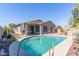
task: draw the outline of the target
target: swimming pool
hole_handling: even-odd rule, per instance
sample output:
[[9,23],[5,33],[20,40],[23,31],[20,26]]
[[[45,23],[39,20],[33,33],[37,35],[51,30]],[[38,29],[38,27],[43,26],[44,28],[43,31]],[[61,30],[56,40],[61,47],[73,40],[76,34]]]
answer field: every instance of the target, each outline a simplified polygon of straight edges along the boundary
[[33,36],[35,37],[31,37],[23,39],[20,43],[18,54],[19,55],[27,56],[25,55],[30,56],[40,56],[47,52],[48,51],[53,47],[54,47],[60,43],[65,39],[65,37],[61,37],[47,36]]

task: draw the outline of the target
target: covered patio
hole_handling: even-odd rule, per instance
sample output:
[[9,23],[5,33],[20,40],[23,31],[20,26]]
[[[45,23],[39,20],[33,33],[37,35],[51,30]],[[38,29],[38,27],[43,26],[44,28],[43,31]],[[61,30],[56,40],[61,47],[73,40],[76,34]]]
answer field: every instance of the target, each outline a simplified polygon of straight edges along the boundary
[[26,27],[25,34],[28,35],[41,35],[42,33],[41,29],[42,31],[41,26],[41,24],[33,22],[29,23],[26,23],[25,27],[26,25],[25,29]]

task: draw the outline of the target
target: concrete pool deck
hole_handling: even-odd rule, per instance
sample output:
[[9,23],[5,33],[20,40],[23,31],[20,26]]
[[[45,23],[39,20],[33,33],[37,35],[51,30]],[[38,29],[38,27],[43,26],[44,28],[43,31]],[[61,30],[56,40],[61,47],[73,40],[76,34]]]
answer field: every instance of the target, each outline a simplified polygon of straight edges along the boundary
[[78,44],[73,41],[72,45],[68,52],[66,56],[79,56],[78,52],[79,54],[79,51],[77,51],[77,47],[79,46],[79,44]]

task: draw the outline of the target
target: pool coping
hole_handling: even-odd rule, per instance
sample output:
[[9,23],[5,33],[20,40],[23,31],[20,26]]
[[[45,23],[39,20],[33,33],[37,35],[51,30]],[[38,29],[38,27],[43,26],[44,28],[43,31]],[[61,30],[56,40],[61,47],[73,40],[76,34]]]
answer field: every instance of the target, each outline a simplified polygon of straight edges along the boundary
[[36,35],[26,36],[19,39],[18,41],[21,41],[26,38],[37,36],[53,36],[64,37],[69,37],[66,35],[59,35],[55,34],[57,35],[51,34],[45,34],[41,35]]

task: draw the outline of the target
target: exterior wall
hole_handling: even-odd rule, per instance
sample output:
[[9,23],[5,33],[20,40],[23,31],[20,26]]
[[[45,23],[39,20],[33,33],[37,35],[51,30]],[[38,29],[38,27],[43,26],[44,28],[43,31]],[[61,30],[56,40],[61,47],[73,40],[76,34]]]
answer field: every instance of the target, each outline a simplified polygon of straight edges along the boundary
[[25,30],[25,26],[24,28],[25,24],[24,23],[20,25],[21,27],[21,31]]
[[13,29],[15,34],[21,35],[21,27],[19,26],[14,28]]
[[[13,28],[15,34],[22,35],[27,35],[27,29],[28,31],[27,24],[24,24],[24,23],[20,25],[15,27],[16,28]],[[24,32],[23,33],[23,31],[24,31]]]
[[[41,27],[42,34],[54,33],[56,30],[55,29],[55,25],[50,22],[46,22],[42,24]],[[47,30],[49,31],[45,32],[44,31],[44,26],[47,26]],[[52,28],[52,33],[51,30],[51,26]]]

